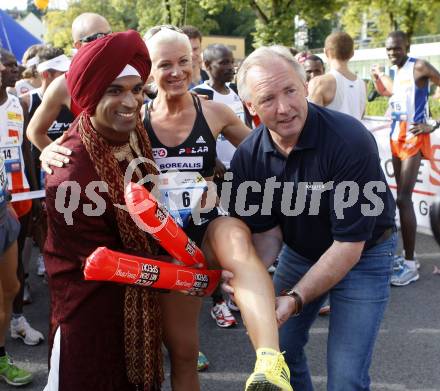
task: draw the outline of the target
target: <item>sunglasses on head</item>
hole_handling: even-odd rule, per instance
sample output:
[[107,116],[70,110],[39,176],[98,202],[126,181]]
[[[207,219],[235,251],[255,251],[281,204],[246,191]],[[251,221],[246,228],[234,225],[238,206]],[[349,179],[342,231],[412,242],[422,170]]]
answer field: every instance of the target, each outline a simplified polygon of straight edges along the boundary
[[144,40],[148,40],[149,39],[160,31],[165,30],[170,30],[175,31],[181,33],[183,33],[183,31],[179,28],[175,26],[171,25],[157,25],[159,26],[155,26],[148,30],[146,34],[144,36]]
[[93,34],[87,36],[79,40],[82,43],[89,43],[98,39],[106,36],[110,34],[112,32],[110,31],[109,31],[105,33],[100,32]]

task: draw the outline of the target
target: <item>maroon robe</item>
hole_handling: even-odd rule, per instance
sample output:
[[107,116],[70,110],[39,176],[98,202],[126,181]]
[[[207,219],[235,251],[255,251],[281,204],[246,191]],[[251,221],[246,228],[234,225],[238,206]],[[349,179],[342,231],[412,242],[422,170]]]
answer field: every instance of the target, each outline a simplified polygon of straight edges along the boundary
[[[128,391],[137,389],[129,383],[126,374],[124,346],[124,286],[113,283],[85,281],[82,270],[85,258],[99,246],[105,246],[111,249],[122,249],[122,242],[119,233],[113,206],[107,193],[98,193],[106,202],[105,212],[100,216],[90,217],[83,214],[83,205],[91,204],[91,209],[96,209],[96,205],[85,193],[86,186],[92,181],[100,180],[79,135],[77,125],[69,128],[67,141],[63,145],[72,150],[69,164],[63,168],[54,168],[54,173],[46,178],[46,200],[48,220],[48,232],[44,257],[49,280],[51,305],[50,352],[56,328],[61,326],[61,345],[59,375],[59,391]],[[64,181],[76,181],[81,188],[79,205],[72,215],[74,225],[68,225],[63,214],[56,210],[55,200],[58,186]],[[69,191],[66,198],[64,205],[68,205],[70,200]]]

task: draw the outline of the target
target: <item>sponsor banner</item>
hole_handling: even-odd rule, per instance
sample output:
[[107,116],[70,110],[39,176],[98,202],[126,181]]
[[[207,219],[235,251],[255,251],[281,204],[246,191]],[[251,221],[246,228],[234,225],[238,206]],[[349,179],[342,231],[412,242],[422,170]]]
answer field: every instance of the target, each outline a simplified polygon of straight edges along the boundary
[[[431,144],[433,151],[433,160],[422,160],[413,194],[413,201],[417,222],[417,229],[419,232],[432,234],[430,226],[429,213],[430,206],[440,193],[440,133],[437,131],[431,134]],[[389,185],[393,193],[396,198],[396,184],[392,162],[390,146],[390,129],[391,121],[384,117],[365,117],[362,121],[374,136],[378,146],[382,167]],[[397,218],[397,224],[400,224]]]

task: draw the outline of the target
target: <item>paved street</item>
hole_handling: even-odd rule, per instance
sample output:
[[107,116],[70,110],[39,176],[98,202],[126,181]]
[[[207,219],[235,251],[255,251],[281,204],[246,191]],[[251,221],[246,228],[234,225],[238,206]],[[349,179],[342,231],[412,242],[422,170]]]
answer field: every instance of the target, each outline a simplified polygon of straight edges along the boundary
[[[385,391],[440,391],[440,275],[431,274],[435,265],[440,266],[440,248],[430,236],[419,234],[417,240],[417,251],[421,264],[421,277],[419,281],[404,288],[393,288],[391,300],[377,342],[371,373],[373,383],[372,390]],[[245,380],[252,369],[254,355],[241,321],[240,326],[234,329],[219,329],[209,316],[210,301],[206,301],[200,321],[202,351],[205,352],[211,362],[210,368],[201,375],[202,391],[242,391]],[[35,381],[23,390],[41,391],[44,387],[47,374],[47,342],[35,347],[28,347],[19,342],[7,338],[7,348],[17,363],[35,373]],[[325,349],[327,333],[328,318],[319,318],[313,327],[308,348],[308,356],[316,391],[322,391],[326,389]],[[47,335],[48,303],[47,285],[42,284],[42,279],[36,276],[33,267],[32,273],[33,303],[25,307],[26,316],[32,325]],[[0,390],[11,390],[16,389],[0,383]],[[169,391],[170,387],[167,383],[162,389]]]

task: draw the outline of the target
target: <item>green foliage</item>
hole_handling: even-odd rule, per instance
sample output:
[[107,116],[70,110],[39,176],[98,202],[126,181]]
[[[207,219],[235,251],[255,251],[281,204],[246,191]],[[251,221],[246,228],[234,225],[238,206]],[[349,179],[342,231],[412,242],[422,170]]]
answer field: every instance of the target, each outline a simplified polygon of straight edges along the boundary
[[212,17],[216,22],[218,27],[213,29],[209,33],[212,35],[235,36],[245,37],[245,49],[246,55],[252,51],[252,33],[255,32],[255,15],[251,9],[245,9],[238,13],[229,3],[218,15],[213,15]]
[[344,30],[354,37],[359,37],[363,20],[369,21],[369,33],[370,37],[374,43],[382,43],[390,32],[394,30],[402,30],[406,32],[411,36],[415,33],[434,34],[439,32],[439,21],[437,16],[440,11],[440,2],[437,0],[353,0],[349,2],[347,0],[341,10],[341,22]]
[[309,27],[316,26],[320,20],[332,18],[342,2],[342,0],[310,0],[306,1],[296,0],[234,0],[230,1],[222,0],[203,0],[199,3],[211,13],[218,13],[228,4],[239,12],[246,10],[252,10],[256,17],[255,26],[256,30],[253,34],[254,38],[254,47],[276,43],[288,46],[294,46],[295,25],[294,20],[297,17],[306,21]]
[[308,29],[308,49],[320,48],[324,47],[325,38],[332,32],[332,21],[324,19],[320,21],[317,25]]
[[137,0],[113,0],[109,1],[83,0],[70,0],[68,6],[67,10],[60,11],[56,10],[47,12],[44,18],[47,28],[45,41],[57,47],[63,48],[69,55],[72,47],[71,26],[74,19],[83,12],[94,12],[103,15],[109,22],[113,31],[123,31],[129,28],[137,29],[137,18],[134,12],[129,9],[124,9]]
[[[48,11],[44,18],[48,28],[46,38],[48,42],[69,50],[71,46],[70,30],[73,19],[83,12],[96,12],[108,18],[114,32],[130,28],[138,30],[141,34],[154,25],[167,23],[177,25],[191,24],[197,26],[204,34],[239,35],[247,37],[246,52],[250,51],[250,41],[253,36],[253,47],[276,43],[294,47],[295,27],[295,18],[305,20],[308,26],[310,47],[321,47],[325,37],[336,24],[341,23],[344,29],[354,37],[359,37],[364,16],[369,22],[372,39],[381,43],[391,30],[398,28],[409,32],[440,33],[440,19],[435,17],[440,13],[440,0],[434,0],[292,0],[165,0],[68,0],[68,9],[64,11]],[[28,6],[32,8],[32,0],[28,0]],[[416,23],[422,19],[424,23]]]
[[136,12],[138,17],[138,29],[141,33],[145,33],[150,28],[159,24],[172,24],[178,26],[188,25],[193,25],[200,29],[203,34],[207,34],[212,30],[218,27],[217,23],[205,9],[196,1],[184,0],[137,0]]
[[371,102],[367,102],[365,115],[370,116],[384,116],[386,111],[388,107],[388,99],[384,97],[379,97],[377,98]]
[[438,99],[434,99],[430,98],[429,101],[429,105],[430,111],[432,118],[439,119],[440,117],[440,102]]

